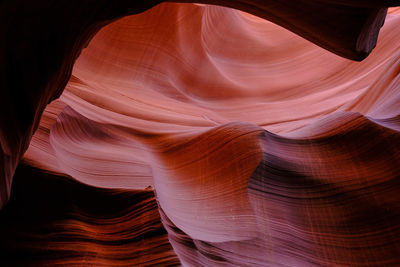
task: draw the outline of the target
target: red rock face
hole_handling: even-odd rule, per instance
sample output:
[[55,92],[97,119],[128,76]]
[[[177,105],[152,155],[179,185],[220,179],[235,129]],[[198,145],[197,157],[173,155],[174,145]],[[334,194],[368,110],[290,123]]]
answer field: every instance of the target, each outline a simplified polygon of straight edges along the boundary
[[[400,264],[400,200],[399,193],[400,153],[399,149],[400,77],[400,9],[388,6],[399,5],[397,1],[304,1],[289,4],[285,1],[203,1],[199,4],[149,2],[145,5],[121,1],[112,4],[105,1],[51,4],[44,1],[35,4],[22,1],[4,2],[1,31],[6,33],[1,51],[3,58],[2,91],[0,191],[2,210],[0,214],[1,236],[0,249],[7,253],[0,261],[8,265],[52,266],[56,264],[110,266],[157,265],[215,266],[395,266]],[[12,177],[22,157],[23,164],[19,165],[11,190]]]

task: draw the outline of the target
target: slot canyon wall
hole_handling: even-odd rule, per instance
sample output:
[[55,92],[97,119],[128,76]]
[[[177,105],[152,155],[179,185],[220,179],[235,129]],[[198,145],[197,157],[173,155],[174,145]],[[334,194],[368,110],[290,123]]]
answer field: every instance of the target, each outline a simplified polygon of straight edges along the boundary
[[351,266],[399,266],[400,262],[400,10],[400,1],[355,0],[249,1],[199,1],[195,3],[148,1],[41,1],[3,0],[0,4],[0,266]]

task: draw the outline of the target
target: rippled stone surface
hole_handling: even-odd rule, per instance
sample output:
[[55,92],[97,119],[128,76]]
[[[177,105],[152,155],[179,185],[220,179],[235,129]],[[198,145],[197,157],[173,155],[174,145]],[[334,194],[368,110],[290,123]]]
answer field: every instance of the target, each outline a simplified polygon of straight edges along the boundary
[[[396,7],[389,10],[375,50],[360,63],[339,56],[360,60],[370,53],[389,6],[399,4],[395,1],[302,1],[302,5],[256,1],[205,2],[238,8],[236,9],[213,5],[164,3],[132,16],[158,3],[138,4],[121,1],[116,5],[101,0],[94,4],[87,1],[74,11],[63,10],[63,2],[54,6],[52,15],[36,17],[22,29],[24,35],[9,33],[4,49],[6,71],[3,76],[1,130],[2,160],[1,193],[3,206],[9,196],[13,173],[23,153],[23,163],[17,169],[9,203],[0,213],[1,236],[0,247],[8,255],[0,260],[10,265],[65,265],[128,266],[132,265],[241,266],[399,266],[400,220],[399,174],[400,170],[400,101],[400,10]],[[14,3],[21,16],[40,7]],[[35,29],[42,29],[44,34],[34,35]],[[98,5],[99,10],[88,11],[92,5]],[[68,26],[62,19],[72,21]]]

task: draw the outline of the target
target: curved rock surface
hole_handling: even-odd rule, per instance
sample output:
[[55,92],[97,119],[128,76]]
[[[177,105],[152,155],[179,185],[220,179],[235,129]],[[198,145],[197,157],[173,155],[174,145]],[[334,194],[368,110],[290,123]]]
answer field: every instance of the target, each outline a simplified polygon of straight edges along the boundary
[[[84,1],[79,9],[63,10],[64,4],[22,5],[23,1],[1,5],[16,10],[25,23],[32,10],[52,10],[14,33],[10,32],[0,50],[5,59],[2,83],[1,152],[1,205],[5,205],[10,193],[12,176],[23,154],[23,164],[18,167],[9,205],[0,212],[1,250],[8,253],[3,262],[12,265],[91,265],[118,266],[141,265],[236,266],[395,266],[400,264],[400,200],[399,193],[400,153],[400,41],[400,8],[386,9],[398,1],[376,1],[304,0],[288,5],[286,1],[203,1],[199,4],[163,3],[141,13],[157,3],[140,4],[121,1],[113,5],[106,1]],[[351,61],[327,51],[355,60],[361,60],[371,52],[384,20],[376,49],[362,62]],[[36,29],[43,29],[43,34],[34,35]],[[21,68],[24,59],[28,68]],[[40,232],[46,237],[39,241]]]

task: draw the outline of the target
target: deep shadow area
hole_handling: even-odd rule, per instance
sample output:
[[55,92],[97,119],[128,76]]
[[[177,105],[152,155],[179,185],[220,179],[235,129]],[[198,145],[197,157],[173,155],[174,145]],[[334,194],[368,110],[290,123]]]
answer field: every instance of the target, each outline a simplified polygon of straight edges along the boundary
[[170,266],[179,265],[179,261],[168,241],[167,234],[161,223],[153,191],[138,191],[114,190],[94,188],[74,181],[70,178],[44,173],[30,166],[20,165],[17,169],[12,187],[12,196],[8,204],[0,213],[0,261],[2,266],[52,266],[59,264],[69,266],[73,265],[86,266],[126,266],[160,264],[164,266]]

